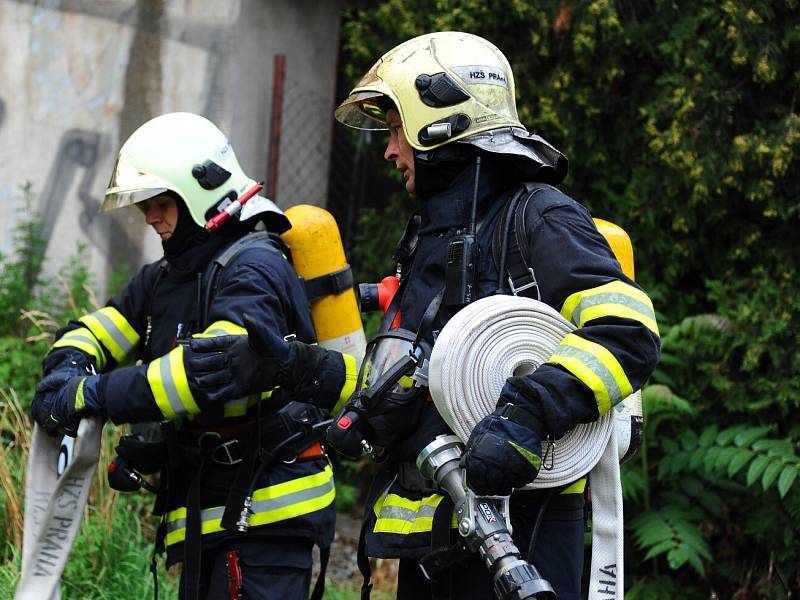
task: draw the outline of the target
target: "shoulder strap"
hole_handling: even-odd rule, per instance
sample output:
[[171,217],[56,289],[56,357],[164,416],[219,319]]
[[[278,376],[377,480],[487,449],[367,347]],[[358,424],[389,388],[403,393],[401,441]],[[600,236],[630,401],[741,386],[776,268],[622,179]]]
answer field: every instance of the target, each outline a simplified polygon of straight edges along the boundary
[[210,306],[219,286],[222,274],[229,263],[245,249],[256,246],[262,247],[283,255],[289,260],[291,260],[288,248],[276,234],[264,231],[258,231],[248,234],[238,239],[224,249],[214,258],[206,269],[202,279],[204,285],[199,326],[201,330],[208,326],[208,317]]
[[507,286],[512,294],[542,300],[529,252],[529,242],[525,219],[527,208],[530,202],[536,194],[550,186],[536,182],[534,183],[525,183],[523,188],[508,201],[494,234],[492,242],[492,248],[498,270],[498,285],[496,293],[503,293]]

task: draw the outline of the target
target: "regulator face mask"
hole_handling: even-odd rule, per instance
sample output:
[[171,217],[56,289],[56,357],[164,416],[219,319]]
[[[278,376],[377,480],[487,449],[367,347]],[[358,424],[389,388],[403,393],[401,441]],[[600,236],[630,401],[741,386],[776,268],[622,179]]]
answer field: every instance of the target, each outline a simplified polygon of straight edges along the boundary
[[403,437],[416,425],[426,391],[421,385],[419,373],[429,354],[416,340],[416,333],[403,329],[395,329],[376,335],[368,346],[360,374],[358,385],[373,435],[373,443],[384,447]]
[[348,403],[343,413],[329,431],[328,442],[341,453],[347,456],[358,456],[365,450],[369,453],[373,453],[373,446],[385,447],[406,436],[416,426],[427,390],[424,372],[430,352],[426,345],[416,340],[416,333],[403,329],[397,328],[377,334],[368,345],[358,378],[356,392]]

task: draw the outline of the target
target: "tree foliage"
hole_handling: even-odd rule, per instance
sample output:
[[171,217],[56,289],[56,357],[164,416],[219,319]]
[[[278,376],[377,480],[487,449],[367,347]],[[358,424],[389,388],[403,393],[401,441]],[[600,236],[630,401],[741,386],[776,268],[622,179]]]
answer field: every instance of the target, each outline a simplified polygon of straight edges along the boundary
[[[342,31],[343,75],[353,84],[385,51],[415,35],[438,30],[464,30],[494,41],[505,52],[515,73],[519,114],[522,122],[561,149],[570,158],[570,175],[561,187],[597,215],[620,224],[631,236],[636,254],[637,279],[654,299],[662,328],[663,360],[645,394],[647,430],[643,450],[623,471],[631,536],[650,558],[626,565],[632,596],[707,597],[711,591],[722,597],[781,597],[800,588],[798,444],[800,437],[800,236],[800,111],[800,5],[796,0],[667,2],[536,0],[391,0],[378,4],[352,0],[345,7]],[[375,263],[375,238],[384,241],[383,256],[390,254],[386,223],[405,222],[398,204],[378,199],[361,220],[357,247]]]

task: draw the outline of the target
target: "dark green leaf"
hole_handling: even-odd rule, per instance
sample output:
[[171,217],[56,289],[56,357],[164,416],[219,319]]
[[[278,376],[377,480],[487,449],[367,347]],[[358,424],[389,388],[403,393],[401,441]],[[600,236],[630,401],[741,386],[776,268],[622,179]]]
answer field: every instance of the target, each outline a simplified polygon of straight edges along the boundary
[[652,546],[644,556],[644,560],[647,560],[653,557],[666,552],[671,551],[675,547],[675,543],[670,539],[664,540]]
[[726,446],[738,435],[747,429],[747,425],[740,425],[725,429],[719,432],[716,438],[716,443],[722,446]]
[[682,545],[671,549],[667,554],[668,564],[672,570],[676,570],[688,561],[690,552],[687,547]]
[[718,427],[715,425],[713,425],[704,430],[699,439],[700,446],[704,447],[708,447],[712,445],[718,433]]
[[773,459],[765,470],[762,480],[762,487],[765,492],[769,488],[778,476],[784,466],[781,460]]
[[750,461],[754,454],[748,450],[744,449],[740,449],[732,459],[728,465],[728,477],[731,478]]
[[764,470],[770,462],[768,456],[760,455],[755,458],[748,469],[747,478],[747,485],[750,486],[759,479]]
[[686,429],[688,430],[683,431],[679,437],[681,445],[684,450],[691,450],[695,448],[697,444],[698,440],[697,436],[694,431]]
[[739,449],[735,447],[727,447],[720,450],[713,467],[717,471],[721,471],[725,470],[739,451]]
[[752,443],[766,435],[773,428],[770,426],[759,427],[745,430],[735,436],[734,443],[738,446],[750,446]]
[[781,499],[783,498],[789,490],[794,482],[800,470],[796,465],[786,465],[781,472],[778,483],[778,488]]

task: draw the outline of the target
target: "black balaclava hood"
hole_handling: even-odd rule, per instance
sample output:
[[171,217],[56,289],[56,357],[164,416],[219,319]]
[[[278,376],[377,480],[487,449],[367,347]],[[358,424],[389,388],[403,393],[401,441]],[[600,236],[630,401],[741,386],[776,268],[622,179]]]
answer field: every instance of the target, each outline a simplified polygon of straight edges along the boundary
[[414,150],[415,176],[415,195],[424,204],[427,200],[452,186],[458,177],[467,170],[474,173],[475,159],[479,154],[482,158],[482,179],[489,178],[494,181],[493,186],[502,185],[503,180],[508,182],[525,181],[523,177],[510,160],[478,149],[466,144],[450,144],[427,152]]
[[162,247],[164,251],[164,256],[168,258],[178,255],[190,247],[201,243],[208,239],[209,234],[205,229],[196,224],[185,203],[180,197],[175,194],[170,194],[175,201],[178,211],[178,218],[175,229],[169,239],[162,241]]
[[419,200],[423,201],[448,188],[459,174],[472,163],[474,154],[454,145],[447,145],[432,151],[421,151],[414,149],[414,170],[415,194]]

